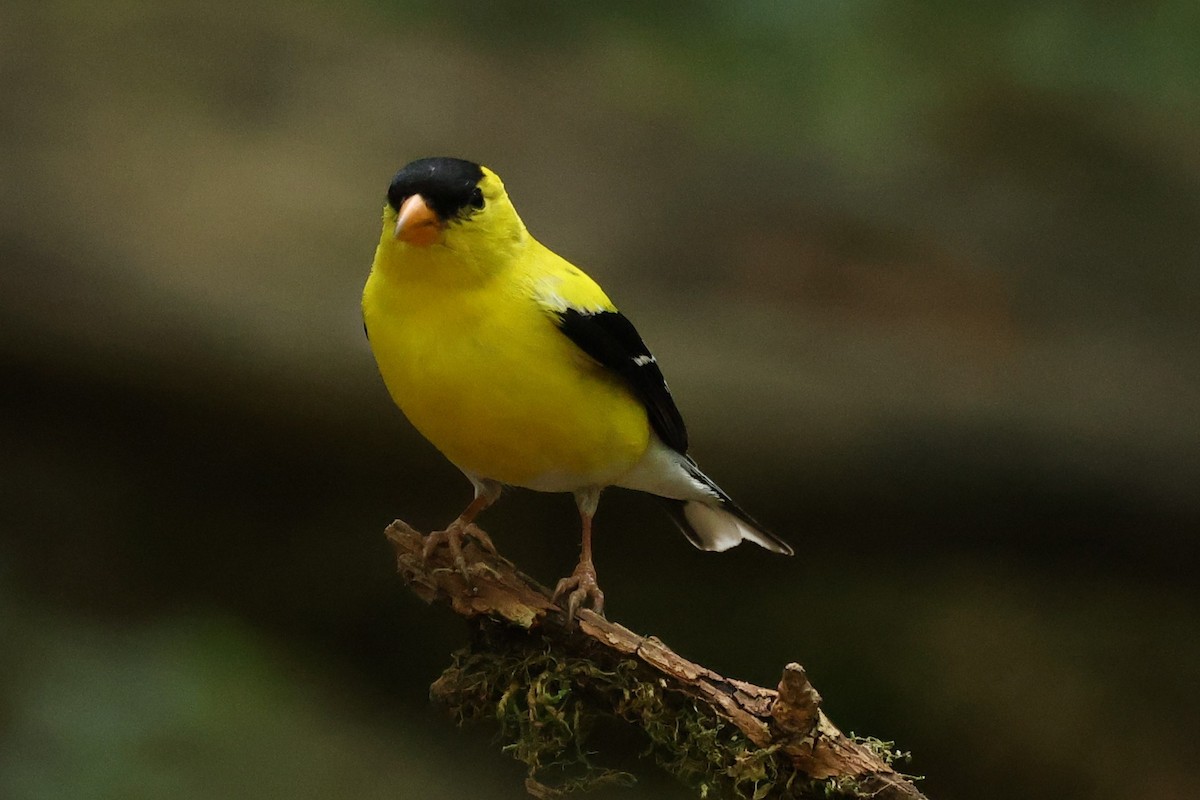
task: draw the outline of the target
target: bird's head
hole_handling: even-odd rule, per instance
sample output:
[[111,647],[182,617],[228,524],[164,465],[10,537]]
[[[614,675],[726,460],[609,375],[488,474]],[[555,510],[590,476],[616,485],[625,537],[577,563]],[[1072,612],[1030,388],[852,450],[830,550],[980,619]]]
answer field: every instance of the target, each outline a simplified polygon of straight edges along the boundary
[[494,172],[473,162],[454,158],[436,157],[413,161],[398,172],[388,188],[380,247],[393,258],[404,260],[425,254],[437,257],[451,252],[459,259],[477,263],[481,269],[488,269],[488,261],[500,258],[524,241],[526,230],[510,201],[500,179]]

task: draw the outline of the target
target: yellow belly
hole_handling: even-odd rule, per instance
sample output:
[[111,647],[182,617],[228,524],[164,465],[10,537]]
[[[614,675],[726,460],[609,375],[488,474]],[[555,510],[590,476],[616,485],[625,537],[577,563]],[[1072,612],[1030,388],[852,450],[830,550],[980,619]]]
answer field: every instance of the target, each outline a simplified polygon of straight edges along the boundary
[[568,491],[586,486],[611,484],[638,462],[649,444],[650,428],[644,408],[620,378],[598,365],[575,346],[530,297],[481,289],[447,296],[400,293],[383,276],[373,272],[364,295],[364,315],[372,347],[389,393],[414,426],[451,461],[466,471],[505,483],[546,491]]

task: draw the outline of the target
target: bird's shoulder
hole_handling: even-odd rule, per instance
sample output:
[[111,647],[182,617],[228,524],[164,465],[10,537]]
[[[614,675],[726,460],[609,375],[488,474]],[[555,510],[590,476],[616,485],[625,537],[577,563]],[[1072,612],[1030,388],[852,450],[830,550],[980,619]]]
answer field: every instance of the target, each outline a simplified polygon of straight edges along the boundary
[[542,310],[552,316],[560,315],[569,309],[592,312],[607,311],[616,311],[616,307],[598,283],[581,269],[542,245],[537,244],[528,253],[521,266],[521,281],[527,288],[529,294]]
[[527,277],[535,300],[556,326],[577,348],[603,367],[620,376],[643,405],[653,428],[663,442],[678,452],[685,453],[688,447],[686,428],[657,362],[631,321],[620,312],[598,284],[582,270],[543,247]]

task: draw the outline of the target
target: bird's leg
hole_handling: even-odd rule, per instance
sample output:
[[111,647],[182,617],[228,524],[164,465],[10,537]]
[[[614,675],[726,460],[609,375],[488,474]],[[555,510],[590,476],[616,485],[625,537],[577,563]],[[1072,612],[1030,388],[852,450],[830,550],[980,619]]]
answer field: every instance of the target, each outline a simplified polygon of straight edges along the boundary
[[444,544],[448,547],[455,566],[468,582],[471,582],[462,548],[462,537],[469,535],[488,551],[495,554],[496,550],[489,536],[472,523],[475,517],[493,503],[498,493],[487,491],[479,491],[469,505],[445,530],[430,532],[425,540],[422,551],[422,559],[427,562],[438,547]]
[[576,611],[586,603],[597,613],[603,615],[604,596],[598,585],[596,573],[592,558],[591,540],[592,514],[581,509],[582,527],[582,548],[580,560],[572,574],[558,581],[552,600],[558,604],[565,595],[568,624],[574,619]]

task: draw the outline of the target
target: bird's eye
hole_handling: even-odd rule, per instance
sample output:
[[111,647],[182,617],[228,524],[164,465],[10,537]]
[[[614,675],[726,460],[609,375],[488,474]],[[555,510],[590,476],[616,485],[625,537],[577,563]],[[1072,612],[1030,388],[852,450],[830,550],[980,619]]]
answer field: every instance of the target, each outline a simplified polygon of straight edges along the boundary
[[480,188],[476,187],[473,191],[470,198],[469,203],[474,209],[481,209],[485,206],[483,194]]

